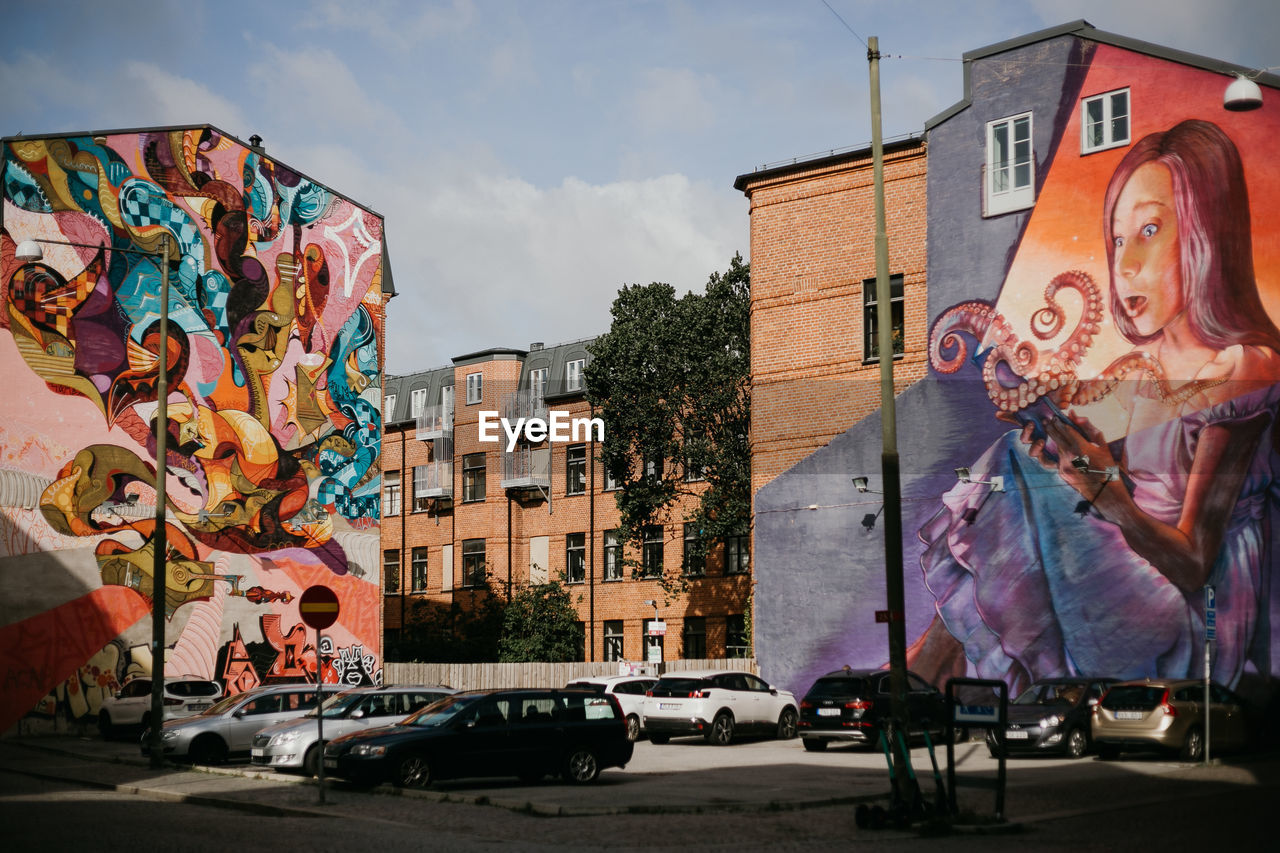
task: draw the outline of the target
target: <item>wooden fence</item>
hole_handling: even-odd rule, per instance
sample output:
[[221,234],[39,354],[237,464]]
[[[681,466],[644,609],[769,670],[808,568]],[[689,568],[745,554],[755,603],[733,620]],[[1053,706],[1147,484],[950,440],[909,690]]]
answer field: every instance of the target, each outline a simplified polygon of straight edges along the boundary
[[548,687],[560,687],[577,678],[620,674],[625,671],[656,675],[660,666],[666,672],[714,669],[719,670],[739,670],[758,673],[755,658],[676,660],[657,665],[630,662],[628,670],[623,670],[621,662],[527,663],[450,664],[446,663],[405,663],[383,662],[383,682],[388,685],[408,684],[447,685],[457,689]]

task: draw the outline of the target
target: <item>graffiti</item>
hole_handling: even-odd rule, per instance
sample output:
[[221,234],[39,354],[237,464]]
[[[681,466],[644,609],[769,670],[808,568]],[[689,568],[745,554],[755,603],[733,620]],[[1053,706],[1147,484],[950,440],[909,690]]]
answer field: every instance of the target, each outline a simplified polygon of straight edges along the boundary
[[[226,589],[218,667],[229,693],[275,678],[302,677],[306,670],[298,642],[275,633],[303,588],[318,580],[346,575],[349,562],[336,534],[378,536],[380,432],[382,220],[211,127],[137,133],[7,140],[3,152],[3,341],[17,397],[31,402],[0,427],[0,446],[33,450],[4,460],[15,472],[46,484],[36,507],[0,507],[7,540],[26,548],[90,549],[102,586],[124,589],[147,605],[158,594],[171,621]],[[262,666],[235,625],[248,608],[262,608],[263,644],[283,643],[279,666]],[[378,620],[352,616],[334,628],[376,657],[380,642]],[[158,460],[154,435],[160,367],[168,375],[167,453]],[[354,578],[342,594],[367,599],[353,614],[376,613],[377,587]],[[167,539],[164,587],[155,583],[157,517]],[[44,240],[42,260],[18,261],[13,246],[26,239]],[[159,338],[160,292],[168,272],[168,338]],[[157,515],[155,483],[165,476],[166,504]],[[94,703],[67,698],[64,705],[74,717]],[[63,605],[51,584],[47,609]],[[50,681],[30,702],[57,689]],[[161,269],[167,244],[171,268]]]
[[376,659],[374,655],[365,653],[363,646],[356,645],[338,649],[338,656],[334,661],[338,682],[350,686],[381,685],[381,670],[375,671]]

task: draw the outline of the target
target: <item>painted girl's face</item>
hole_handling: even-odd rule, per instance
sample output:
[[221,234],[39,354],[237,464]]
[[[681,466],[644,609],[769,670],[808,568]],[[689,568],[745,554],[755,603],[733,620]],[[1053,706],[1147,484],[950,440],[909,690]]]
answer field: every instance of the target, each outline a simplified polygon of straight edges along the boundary
[[1123,310],[1141,335],[1150,336],[1164,329],[1183,314],[1185,307],[1180,259],[1181,253],[1171,174],[1166,166],[1158,163],[1147,163],[1135,170],[1124,186],[1114,207],[1112,224],[1114,244],[1113,284]]

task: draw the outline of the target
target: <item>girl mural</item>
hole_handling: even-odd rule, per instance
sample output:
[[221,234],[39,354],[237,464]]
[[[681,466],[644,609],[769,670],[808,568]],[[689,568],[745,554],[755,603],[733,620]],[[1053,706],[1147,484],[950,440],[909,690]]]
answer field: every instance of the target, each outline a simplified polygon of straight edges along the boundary
[[[1071,372],[1077,357],[1007,406],[1000,416],[1023,423],[992,445],[972,466],[973,481],[1003,476],[1008,495],[984,501],[990,486],[963,482],[944,496],[942,509],[921,530],[925,582],[937,601],[937,617],[910,652],[912,668],[933,679],[962,674],[1004,679],[1016,693],[1036,678],[1077,672],[1125,677],[1197,675],[1205,631],[1201,588],[1210,583],[1217,591],[1218,641],[1212,676],[1232,687],[1248,672],[1270,674],[1267,622],[1269,496],[1276,485],[1275,416],[1280,399],[1280,333],[1264,311],[1254,276],[1249,209],[1243,167],[1233,142],[1213,123],[1191,120],[1143,138],[1124,156],[1107,187],[1103,209],[1112,319],[1132,348],[1093,381],[1078,381]],[[1126,418],[1121,439],[1109,444],[1094,423],[1069,408],[1114,393]],[[937,368],[948,369],[942,352],[956,343],[955,311],[940,317],[932,353]],[[993,400],[1007,399],[1008,369],[1018,357],[992,354],[1007,369],[986,372]],[[968,325],[981,340],[1000,320],[997,314],[990,326]],[[1089,278],[1080,274],[1087,312]],[[1029,418],[1036,406],[1050,414]]]

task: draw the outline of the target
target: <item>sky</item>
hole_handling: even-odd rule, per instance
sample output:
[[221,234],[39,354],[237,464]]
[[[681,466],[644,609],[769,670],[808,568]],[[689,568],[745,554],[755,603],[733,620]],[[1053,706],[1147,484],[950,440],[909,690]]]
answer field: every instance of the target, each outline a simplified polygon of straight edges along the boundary
[[374,0],[309,2],[220,0],[4,0],[0,13],[8,38],[0,59],[0,136],[210,123],[244,140],[259,134],[269,155],[383,215],[397,295],[388,305],[386,368],[394,376],[447,365],[453,357],[494,347],[524,348],[596,336],[608,330],[610,305],[622,285],[664,281],[682,291],[699,289],[737,253],[749,260],[749,206],[733,180],[760,167],[871,144],[867,37],[879,37],[884,139],[922,133],[925,121],[963,98],[962,53],[1082,18],[1098,29],[1255,68],[1280,67],[1280,4],[1273,0],[913,0]]

